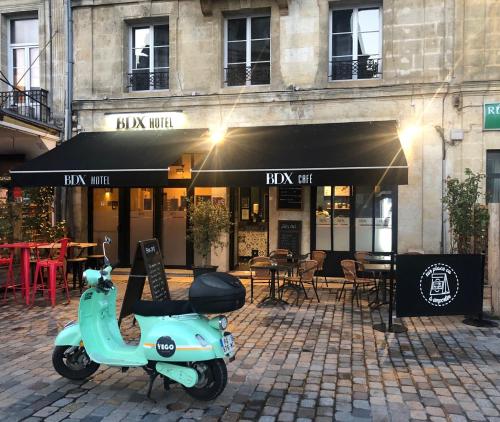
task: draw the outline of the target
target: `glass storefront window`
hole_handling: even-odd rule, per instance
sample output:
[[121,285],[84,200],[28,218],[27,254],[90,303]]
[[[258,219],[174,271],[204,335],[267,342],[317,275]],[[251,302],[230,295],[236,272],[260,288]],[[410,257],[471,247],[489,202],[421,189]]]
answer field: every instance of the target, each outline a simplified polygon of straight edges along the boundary
[[118,246],[119,242],[118,235],[118,223],[119,215],[118,211],[119,201],[119,189],[115,188],[95,188],[93,191],[93,240],[99,245],[97,249],[99,251],[105,236],[109,236],[113,241],[106,249],[109,258],[112,263],[118,262]]
[[130,262],[133,262],[135,253],[137,246],[137,242],[141,240],[150,239],[153,237],[153,188],[130,188]]
[[373,210],[373,187],[361,186],[356,188],[355,205],[355,242],[357,251],[372,251],[373,229],[373,222],[372,218]]
[[375,203],[375,241],[374,250],[377,252],[391,252],[392,248],[392,190],[381,188],[379,192],[376,192],[374,197]]
[[165,265],[179,265],[181,266],[186,265],[186,239],[187,217],[187,192],[186,188],[163,188],[163,207],[162,242],[162,250]]
[[323,186],[317,188],[316,205],[316,249],[321,250],[329,251],[333,250],[338,251],[348,251],[350,247],[350,202],[351,188],[348,186]]
[[332,250],[332,186],[322,186],[317,188],[316,207],[316,249],[328,251]]

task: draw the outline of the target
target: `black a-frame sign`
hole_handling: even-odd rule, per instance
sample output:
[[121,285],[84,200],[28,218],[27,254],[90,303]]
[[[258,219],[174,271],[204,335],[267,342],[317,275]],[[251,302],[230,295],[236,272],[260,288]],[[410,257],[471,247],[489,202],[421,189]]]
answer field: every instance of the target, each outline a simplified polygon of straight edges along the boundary
[[142,298],[143,291],[146,278],[148,279],[152,298],[155,301],[170,300],[170,294],[167,281],[165,274],[162,256],[157,238],[138,242],[133,263],[129,277],[119,317],[119,325],[122,319],[132,313],[132,307],[134,303]]

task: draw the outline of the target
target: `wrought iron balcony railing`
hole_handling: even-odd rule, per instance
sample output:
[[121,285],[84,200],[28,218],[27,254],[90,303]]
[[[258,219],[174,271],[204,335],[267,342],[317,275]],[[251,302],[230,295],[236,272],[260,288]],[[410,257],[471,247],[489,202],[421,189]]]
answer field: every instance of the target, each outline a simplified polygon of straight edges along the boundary
[[239,64],[231,65],[227,68],[225,68],[225,82],[226,86],[256,85],[269,84],[270,82],[270,62],[262,62],[260,63],[256,63],[251,66],[247,66],[243,64]]
[[167,89],[169,88],[169,70],[165,70],[152,72],[140,70],[137,70],[128,74],[128,82],[127,87],[134,91],[152,90]]
[[337,60],[330,62],[330,66],[331,72],[330,79],[334,80],[369,79],[381,77],[381,63],[382,59],[376,59],[360,58],[357,60]]
[[51,116],[50,109],[48,105],[48,91],[41,89],[35,89],[31,90],[21,91],[17,90],[0,92],[0,109],[44,123],[48,123]]

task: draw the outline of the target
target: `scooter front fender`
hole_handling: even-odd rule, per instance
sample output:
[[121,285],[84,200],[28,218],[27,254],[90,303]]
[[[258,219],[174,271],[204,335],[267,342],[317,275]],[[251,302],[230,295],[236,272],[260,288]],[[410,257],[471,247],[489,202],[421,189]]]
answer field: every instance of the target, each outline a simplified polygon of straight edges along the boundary
[[75,322],[68,325],[58,334],[55,340],[55,346],[65,346],[67,345],[72,346],[78,346],[82,340],[82,336],[81,336],[79,324]]

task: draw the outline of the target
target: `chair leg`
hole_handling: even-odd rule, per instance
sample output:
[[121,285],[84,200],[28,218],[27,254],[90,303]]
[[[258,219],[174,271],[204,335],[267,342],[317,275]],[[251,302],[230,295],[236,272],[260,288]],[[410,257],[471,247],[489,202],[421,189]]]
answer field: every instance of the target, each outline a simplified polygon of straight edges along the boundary
[[301,280],[300,282],[301,285],[303,292],[304,290],[305,298],[308,299],[307,293],[303,282]]
[[318,301],[319,304],[320,302],[320,301],[317,290],[316,286],[314,284],[314,280],[312,285],[313,287],[313,289],[314,291]]
[[358,305],[359,307],[359,299],[356,294],[357,294],[358,288],[358,284],[356,283],[355,282],[353,286],[352,299],[352,303],[354,303],[354,299],[356,296]]
[[254,289],[253,282],[253,278],[251,278],[251,303],[253,303],[253,295]]
[[342,287],[338,295],[337,300],[337,301],[341,299],[343,294],[345,294],[345,288],[346,282],[345,279],[342,285]]

